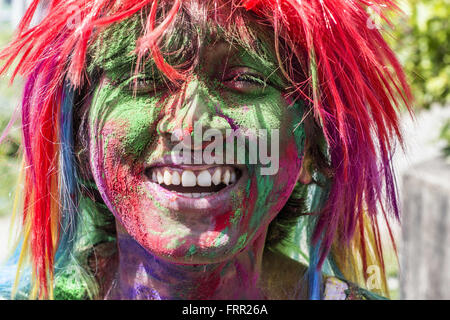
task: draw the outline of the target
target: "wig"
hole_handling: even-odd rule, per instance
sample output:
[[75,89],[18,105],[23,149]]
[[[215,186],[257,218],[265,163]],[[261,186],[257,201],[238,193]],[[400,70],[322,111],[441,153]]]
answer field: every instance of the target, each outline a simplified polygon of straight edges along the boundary
[[[366,278],[367,265],[380,265],[384,278],[380,294],[387,294],[382,247],[377,212],[388,222],[389,217],[399,218],[395,179],[390,161],[395,141],[402,142],[397,112],[403,104],[410,110],[411,93],[397,59],[384,40],[378,28],[368,27],[370,18],[366,8],[371,5],[383,9],[381,16],[387,22],[384,11],[398,9],[394,1],[386,0],[207,0],[198,2],[208,9],[206,18],[214,20],[215,9],[227,6],[228,15],[224,28],[229,35],[255,47],[257,37],[248,23],[272,30],[270,35],[281,72],[290,85],[286,89],[294,101],[305,104],[306,152],[312,160],[309,166],[314,178],[313,185],[296,187],[289,201],[271,224],[267,244],[272,246],[284,239],[293,227],[300,225],[307,229],[309,254],[309,298],[320,299],[322,266],[327,263],[335,274],[361,285]],[[89,98],[100,74],[105,58],[104,44],[108,41],[108,32],[138,16],[142,26],[139,34],[135,35],[135,50],[123,53],[134,61],[136,74],[150,57],[170,82],[182,82],[195,65],[195,46],[188,65],[169,59],[163,37],[172,31],[179,16],[187,13],[194,0],[51,0],[42,20],[35,25],[30,24],[41,0],[34,0],[21,21],[12,43],[0,53],[3,74],[17,60],[11,80],[19,73],[26,79],[21,107],[23,138],[24,180],[22,229],[17,249],[6,266],[0,269],[0,294],[26,298],[101,298],[102,286],[93,270],[106,260],[97,259],[97,265],[89,270],[89,253],[96,252],[98,258],[114,246],[114,234],[113,219],[101,198],[103,185],[92,185],[76,152],[84,146],[78,130],[84,125],[82,113],[89,105]],[[300,204],[308,195],[310,202],[305,211]],[[95,204],[101,210],[90,210]],[[91,195],[87,198],[81,197],[82,193]],[[63,286],[65,290],[53,291]]]

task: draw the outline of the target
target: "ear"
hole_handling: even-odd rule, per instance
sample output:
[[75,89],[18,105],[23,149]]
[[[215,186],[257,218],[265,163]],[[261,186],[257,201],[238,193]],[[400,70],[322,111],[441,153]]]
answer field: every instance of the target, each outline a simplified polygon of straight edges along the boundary
[[302,163],[299,176],[298,181],[303,184],[306,185],[310,184],[312,181],[312,176],[311,172],[312,164],[312,158],[309,153],[306,149],[305,154]]

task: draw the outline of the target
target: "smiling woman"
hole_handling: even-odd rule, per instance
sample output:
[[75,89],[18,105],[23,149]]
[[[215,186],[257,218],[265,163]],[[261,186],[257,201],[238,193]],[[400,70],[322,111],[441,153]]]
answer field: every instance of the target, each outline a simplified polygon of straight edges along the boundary
[[[351,281],[365,285],[368,267],[378,266],[376,293],[386,294],[383,258],[376,211],[398,213],[393,174],[389,163],[392,137],[400,136],[395,108],[401,98],[407,105],[411,95],[398,63],[377,30],[364,28],[368,18],[363,2],[341,1],[154,1],[53,1],[45,18],[33,28],[28,25],[39,2],[35,0],[22,21],[16,39],[0,55],[6,62],[3,72],[20,53],[24,53],[15,70],[27,78],[22,106],[25,184],[22,231],[17,252],[1,270],[0,293],[18,298],[99,299],[318,299],[373,298],[378,296],[354,285]],[[306,242],[310,250],[308,267],[277,252],[277,244],[286,244],[295,225],[307,226]],[[31,257],[29,269],[24,258],[27,253]],[[322,265],[327,265],[327,273],[322,275]],[[14,281],[12,270],[18,270]]]

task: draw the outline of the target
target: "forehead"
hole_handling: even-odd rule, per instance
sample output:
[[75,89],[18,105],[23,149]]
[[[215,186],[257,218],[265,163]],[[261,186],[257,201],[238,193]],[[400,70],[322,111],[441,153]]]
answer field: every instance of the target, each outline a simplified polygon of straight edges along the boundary
[[[184,3],[172,22],[165,30],[158,44],[165,60],[171,64],[186,68],[193,67],[209,57],[225,57],[235,59],[253,60],[265,68],[272,70],[276,68],[276,61],[273,48],[273,30],[259,18],[243,9],[236,9],[232,13],[225,7],[213,9],[205,5],[201,5],[195,1]],[[137,55],[133,53],[140,38],[144,35],[147,23],[147,9],[142,11],[123,21],[110,26],[98,35],[90,47],[91,62],[90,67],[97,67],[104,70],[108,70],[135,65]],[[167,11],[163,5],[158,12],[156,26],[164,19]],[[148,59],[148,64],[152,64],[152,59]]]

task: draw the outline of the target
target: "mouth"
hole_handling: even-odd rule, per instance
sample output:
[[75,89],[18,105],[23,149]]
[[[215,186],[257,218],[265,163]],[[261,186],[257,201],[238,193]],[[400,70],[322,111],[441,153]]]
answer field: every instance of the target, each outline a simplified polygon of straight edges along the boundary
[[150,167],[145,170],[145,174],[151,182],[158,185],[162,188],[181,197],[192,198],[204,198],[213,196],[227,189],[233,188],[243,176],[243,169],[233,166],[226,165],[204,166],[197,166],[188,166],[178,167],[168,166]]

